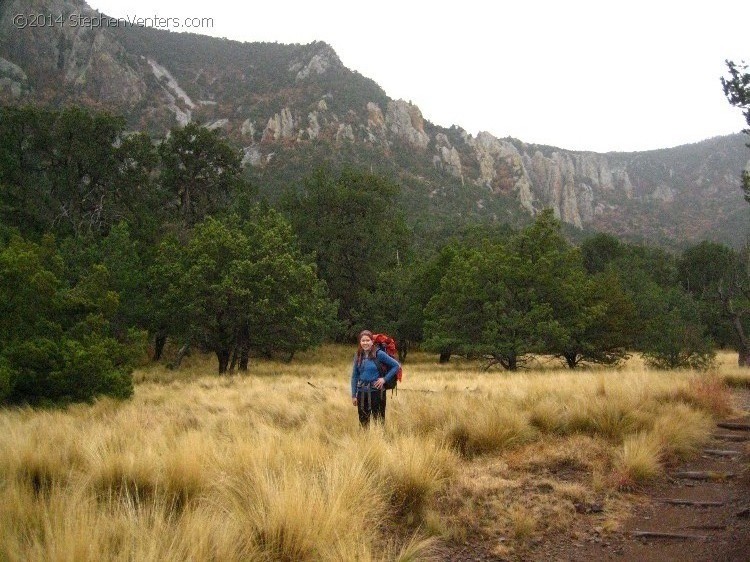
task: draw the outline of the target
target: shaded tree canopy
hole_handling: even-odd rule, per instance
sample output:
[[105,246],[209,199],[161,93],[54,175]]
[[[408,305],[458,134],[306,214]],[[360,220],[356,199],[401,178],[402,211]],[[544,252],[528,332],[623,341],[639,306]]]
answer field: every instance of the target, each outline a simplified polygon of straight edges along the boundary
[[305,180],[301,191],[284,202],[284,207],[298,236],[304,253],[314,253],[320,277],[327,283],[332,298],[339,303],[339,316],[348,332],[354,321],[354,311],[362,308],[363,293],[376,289],[379,273],[392,268],[407,257],[407,231],[403,217],[395,203],[400,187],[386,179],[370,173],[349,169],[335,173],[325,168],[319,168]]
[[233,216],[222,219],[209,218],[197,225],[184,250],[172,238],[164,241],[152,274],[153,281],[165,290],[159,304],[163,309],[165,328],[171,333],[178,333],[217,355],[220,374],[229,370],[232,353],[237,353],[241,359],[239,368],[246,370],[249,351],[254,350],[264,353],[280,351],[290,354],[320,343],[330,333],[333,321],[333,304],[328,300],[325,284],[317,278],[316,265],[302,254],[288,224],[278,213],[271,211],[257,214],[256,220],[239,225]]

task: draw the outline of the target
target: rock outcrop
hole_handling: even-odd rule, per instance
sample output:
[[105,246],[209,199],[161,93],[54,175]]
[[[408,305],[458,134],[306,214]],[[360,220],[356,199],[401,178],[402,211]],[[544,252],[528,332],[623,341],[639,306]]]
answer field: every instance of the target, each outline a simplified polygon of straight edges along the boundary
[[431,140],[424,130],[424,120],[420,110],[417,106],[402,100],[396,100],[388,103],[385,121],[386,128],[397,137],[416,148],[425,149]]
[[[102,15],[92,10],[83,2],[72,0],[49,0],[45,2],[33,2],[29,0],[12,0],[3,7],[0,29],[3,48],[1,57],[21,69],[25,79],[13,68],[12,76],[8,76],[10,67],[5,63],[0,71],[0,88],[14,98],[20,97],[25,89],[64,87],[77,94],[109,104],[132,107],[141,102],[148,89],[136,58],[129,55],[112,36],[106,26],[82,25],[86,17],[93,22]],[[10,55],[19,53],[34,59],[33,65],[22,65]],[[13,15],[26,15],[25,26],[13,20]],[[45,20],[32,20],[38,14],[45,16]]]
[[0,57],[0,99],[3,98],[13,100],[20,98],[24,92],[28,90],[28,78],[23,70],[19,67],[11,62]]

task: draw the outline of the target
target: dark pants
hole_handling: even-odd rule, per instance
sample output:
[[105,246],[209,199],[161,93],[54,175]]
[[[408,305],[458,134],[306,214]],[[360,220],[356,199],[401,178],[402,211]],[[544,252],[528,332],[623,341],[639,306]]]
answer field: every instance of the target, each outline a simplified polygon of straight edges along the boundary
[[357,394],[358,402],[358,410],[359,420],[362,427],[367,427],[372,419],[381,423],[385,423],[386,397],[386,391],[372,388],[359,390]]

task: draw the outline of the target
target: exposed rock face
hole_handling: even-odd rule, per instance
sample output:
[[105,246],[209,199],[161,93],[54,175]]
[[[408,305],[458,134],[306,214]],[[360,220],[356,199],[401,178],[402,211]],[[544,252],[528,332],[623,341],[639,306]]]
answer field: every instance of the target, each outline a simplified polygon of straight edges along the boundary
[[241,163],[244,166],[248,165],[252,166],[256,166],[260,165],[263,157],[259,147],[255,145],[251,145],[243,148],[243,157]]
[[301,81],[311,76],[324,74],[330,68],[334,66],[340,66],[341,62],[334,50],[326,44],[320,43],[318,51],[305,63],[297,61],[293,62],[289,68],[289,72],[296,72],[295,81]]
[[442,133],[437,133],[435,140],[436,148],[438,152],[433,161],[437,167],[445,170],[449,173],[463,182],[463,176],[460,156],[456,148],[451,145],[446,134]]
[[425,149],[431,140],[424,130],[424,119],[418,107],[402,100],[388,102],[385,124],[388,130],[398,137],[414,147]]
[[206,124],[205,127],[210,130],[221,129],[225,129],[229,124],[229,120],[225,118],[223,119],[219,119]]
[[246,119],[243,123],[241,127],[241,133],[243,137],[249,137],[251,141],[254,141],[255,133],[255,128],[253,123],[250,119]]
[[464,135],[465,142],[472,149],[479,166],[479,176],[474,180],[477,184],[486,186],[494,192],[514,194],[524,208],[532,214],[536,212],[535,203],[536,199],[531,188],[529,176],[525,169],[521,155],[513,144],[507,141],[500,140],[486,132],[480,132],[475,140],[470,135]]
[[[142,101],[147,89],[137,62],[125,52],[121,45],[111,37],[105,26],[80,25],[81,19],[76,14],[94,19],[100,15],[91,9],[83,2],[72,0],[48,0],[44,2],[29,0],[13,0],[8,2],[0,14],[5,16],[0,21],[0,34],[3,51],[0,56],[18,65],[11,54],[21,53],[34,59],[34,64],[22,67],[27,80],[13,79],[14,84],[21,84],[21,88],[0,77],[7,90],[15,97],[20,96],[24,86],[28,85],[30,89],[66,86],[73,91],[98,101],[131,107]],[[50,14],[55,20],[33,28],[23,28],[12,21],[14,14]]]
[[330,62],[324,55],[316,54],[304,68],[297,73],[296,80],[302,80],[313,74],[323,74],[330,66]]
[[180,86],[177,81],[167,69],[152,59],[148,59],[147,61],[154,75],[157,79],[162,89],[163,95],[167,101],[169,109],[173,112],[178,123],[183,126],[189,123],[192,119],[192,111],[195,107],[195,104]]
[[297,136],[295,129],[295,123],[291,112],[289,108],[283,108],[280,114],[276,114],[270,118],[263,134],[261,142],[266,143],[282,140],[294,140]]
[[0,99],[8,98],[12,100],[19,98],[28,88],[28,78],[21,68],[11,62],[0,57]]
[[308,121],[309,125],[306,130],[307,134],[307,138],[311,140],[317,139],[320,133],[320,126],[318,120],[318,113],[314,111],[308,114]]
[[345,124],[341,123],[339,127],[335,137],[336,142],[340,143],[344,141],[354,142],[355,138],[351,124]]

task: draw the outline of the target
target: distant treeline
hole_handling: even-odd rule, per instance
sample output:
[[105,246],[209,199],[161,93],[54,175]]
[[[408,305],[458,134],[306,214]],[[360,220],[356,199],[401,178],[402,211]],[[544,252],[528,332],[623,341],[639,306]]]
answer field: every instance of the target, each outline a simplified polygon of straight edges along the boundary
[[604,233],[588,238],[576,247],[566,241],[551,210],[540,213],[531,225],[519,231],[501,225],[443,226],[430,244],[417,244],[398,205],[399,185],[358,169],[330,169],[323,164],[268,205],[243,178],[239,152],[215,132],[193,124],[172,131],[166,139],[153,139],[143,133],[126,133],[124,119],[75,107],[57,111],[28,107],[4,107],[0,115],[0,402],[41,404],[88,400],[101,393],[125,398],[132,393],[131,371],[142,361],[161,359],[168,339],[184,352],[191,347],[216,354],[220,374],[247,369],[252,356],[288,357],[327,340],[347,341],[362,327],[389,332],[398,339],[403,360],[415,345],[435,352],[443,362],[460,353],[514,370],[532,354],[555,355],[571,368],[587,363],[615,364],[637,349],[657,368],[704,367],[711,363],[715,346],[733,346],[746,356],[743,310],[747,309],[747,252],[705,241],[676,256],[656,247],[626,244]]

